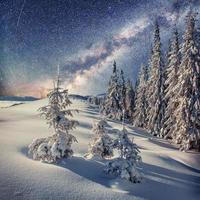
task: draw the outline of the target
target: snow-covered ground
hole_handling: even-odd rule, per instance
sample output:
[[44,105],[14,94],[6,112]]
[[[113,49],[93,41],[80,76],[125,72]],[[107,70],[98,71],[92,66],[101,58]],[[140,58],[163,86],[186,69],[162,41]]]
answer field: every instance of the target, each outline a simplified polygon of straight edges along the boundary
[[0,96],[0,108],[5,108],[13,106],[18,105],[25,103],[28,103],[32,101],[38,100],[38,99],[33,97],[27,96],[22,97],[18,96]]
[[[57,165],[43,163],[30,159],[27,155],[27,147],[34,138],[45,137],[52,134],[52,130],[48,128],[45,121],[39,117],[37,110],[40,106],[47,104],[47,100],[40,100],[24,104],[0,109],[0,200],[21,199],[27,200],[64,199],[69,200],[80,199],[91,200],[98,199],[111,199],[136,200],[134,199],[169,200],[177,199],[186,200],[195,200],[200,199],[200,154],[192,152],[190,153],[179,152],[176,147],[161,139],[151,137],[144,131],[127,126],[127,130],[131,132],[130,137],[134,137],[135,142],[139,145],[143,161],[142,170],[144,174],[144,179],[142,184],[133,184],[126,181],[107,176],[102,172],[104,167],[104,162],[96,160],[88,160],[84,159],[84,155],[87,151],[89,142],[92,136],[91,131],[93,120],[99,119],[98,110],[89,106],[83,101],[77,100],[73,100],[73,107],[77,108],[81,111],[73,117],[81,123],[74,132],[79,142],[73,146],[75,154],[73,158],[68,159]],[[121,128],[121,124],[113,121],[109,121],[110,129]]]
[[15,101],[0,101],[0,108],[5,108],[17,105],[22,104],[25,102]]

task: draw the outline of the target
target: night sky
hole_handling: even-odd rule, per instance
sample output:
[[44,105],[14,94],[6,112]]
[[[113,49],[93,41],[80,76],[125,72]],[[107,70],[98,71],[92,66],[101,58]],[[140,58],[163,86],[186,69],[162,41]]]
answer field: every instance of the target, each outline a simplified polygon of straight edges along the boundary
[[[115,58],[118,67],[124,69],[126,75],[134,82],[136,76],[141,63],[147,64],[152,37],[153,24],[157,19],[161,27],[161,33],[163,45],[163,52],[167,51],[165,47],[175,23],[177,23],[181,33],[183,28],[184,18],[189,8],[188,1],[180,0],[115,0],[111,1],[99,0],[0,0],[0,11],[1,15],[0,22],[0,65],[4,75],[3,79],[7,86],[9,93],[13,95],[24,95],[43,96],[47,89],[52,87],[52,78],[56,76],[57,65],[60,65],[63,83],[72,93],[89,94],[96,94],[104,92],[112,69],[112,63]],[[200,1],[194,0],[192,5],[196,11],[200,10]]]

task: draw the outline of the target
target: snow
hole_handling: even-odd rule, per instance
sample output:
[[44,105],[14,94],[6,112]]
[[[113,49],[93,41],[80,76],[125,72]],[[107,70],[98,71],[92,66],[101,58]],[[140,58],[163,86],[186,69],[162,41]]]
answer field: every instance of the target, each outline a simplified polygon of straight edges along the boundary
[[0,101],[0,108],[5,108],[17,105],[23,104],[25,102],[17,101]]
[[12,106],[19,105],[25,103],[29,103],[27,102],[38,100],[37,98],[29,96],[25,96],[19,97],[21,96],[0,96],[0,108],[4,108]]
[[[44,119],[39,118],[38,108],[47,104],[47,100],[40,100],[6,108],[0,110],[0,194],[0,200],[15,199],[36,200],[53,199],[69,199],[67,200],[81,199],[85,200],[92,199],[124,199],[122,200],[148,199],[153,200],[158,199],[167,200],[172,199],[191,200],[195,200],[199,199],[200,193],[200,154],[193,152],[187,153],[178,151],[177,147],[170,144],[165,140],[153,137],[145,132],[141,129],[135,129],[128,125],[126,127],[129,133],[130,138],[134,137],[134,141],[139,147],[143,161],[142,166],[142,171],[144,175],[144,179],[142,183],[134,184],[124,180],[107,175],[103,173],[105,162],[100,160],[88,160],[83,157],[88,149],[88,144],[94,135],[91,130],[94,120],[99,120],[99,111],[90,106],[84,101],[74,99],[72,106],[81,112],[74,115],[74,119],[79,121],[79,125],[73,132],[79,142],[72,146],[74,152],[74,156],[57,164],[48,164],[33,160],[27,156],[28,150],[28,145],[36,138],[47,137],[51,135],[53,130],[49,129]],[[110,119],[108,129],[121,129],[121,123]]]

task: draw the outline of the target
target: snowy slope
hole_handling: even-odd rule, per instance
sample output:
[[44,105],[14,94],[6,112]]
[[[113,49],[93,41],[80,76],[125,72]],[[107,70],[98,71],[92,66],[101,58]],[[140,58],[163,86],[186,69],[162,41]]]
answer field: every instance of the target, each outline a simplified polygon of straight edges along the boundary
[[[161,139],[151,137],[141,130],[136,130],[129,126],[127,127],[131,134],[140,148],[143,161],[143,172],[145,177],[142,184],[132,184],[126,181],[107,176],[102,172],[104,163],[102,161],[88,160],[84,160],[84,155],[87,151],[87,146],[89,141],[92,136],[91,128],[94,119],[99,119],[98,109],[90,107],[83,101],[77,100],[73,100],[73,107],[77,108],[81,111],[73,117],[78,120],[80,124],[74,132],[79,142],[73,146],[75,153],[74,157],[56,165],[47,164],[31,160],[27,155],[27,146],[31,143],[32,139],[51,135],[52,131],[48,127],[43,119],[38,116],[37,108],[47,103],[47,100],[36,101],[8,108],[0,109],[0,200],[9,199],[41,200],[48,199],[65,199],[69,200],[80,199],[121,199],[125,200],[132,199],[154,199],[170,200],[168,199],[197,200],[200,196],[200,155],[196,153],[187,153],[179,152],[176,147]],[[110,129],[115,128],[121,128],[121,124],[113,121],[109,121]]]
[[19,105],[25,103],[29,103],[27,102],[38,100],[37,98],[29,96],[19,97],[21,96],[0,96],[0,108],[6,108],[12,106]]
[[19,105],[27,102],[17,101],[0,101],[0,108],[7,108],[13,106]]

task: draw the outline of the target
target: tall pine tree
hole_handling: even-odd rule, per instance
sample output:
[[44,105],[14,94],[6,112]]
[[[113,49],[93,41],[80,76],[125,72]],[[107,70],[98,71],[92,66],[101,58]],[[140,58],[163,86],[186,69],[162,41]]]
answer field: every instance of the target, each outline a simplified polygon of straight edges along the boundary
[[125,117],[127,117],[126,102],[126,82],[124,77],[124,73],[122,69],[121,68],[119,80],[120,92],[120,106],[123,113],[124,111]]
[[135,106],[133,116],[133,122],[134,126],[138,127],[142,127],[145,128],[147,124],[147,98],[146,94],[147,94],[146,88],[147,86],[148,72],[148,68],[142,65],[141,68],[139,76],[139,80],[138,85],[136,92]]
[[196,18],[196,14],[190,11],[186,19],[186,30],[184,36],[184,41],[182,49],[182,55],[183,55],[178,75],[179,79],[177,86],[176,85],[176,90],[178,94],[178,107],[175,113],[177,117],[176,126],[174,132],[174,139],[176,142],[181,144],[181,150],[187,150],[193,148],[200,150],[200,53],[197,36],[197,31],[195,27]]
[[174,89],[176,86],[178,82],[178,72],[180,64],[180,60],[179,43],[179,38],[177,29],[175,29],[171,40],[168,55],[168,60],[166,68],[166,76],[165,85],[166,89],[165,90],[165,94],[164,98],[167,105],[165,112],[164,122],[162,130],[162,137],[168,138],[172,138],[172,134],[174,130],[176,122],[176,115],[174,111],[176,110],[178,105],[177,98],[177,93]]
[[133,88],[132,84],[130,80],[127,81],[126,90],[126,97],[125,95],[126,100],[125,98],[126,104],[125,102],[126,108],[126,117],[129,119],[127,120],[132,120],[133,110],[134,112],[135,98],[135,92]]
[[159,136],[160,135],[160,131],[162,127],[162,121],[164,113],[163,91],[163,85],[164,87],[163,80],[163,66],[161,54],[161,46],[160,35],[160,31],[158,23],[157,22],[155,26],[154,37],[154,43],[151,57],[150,62],[150,68],[151,72],[150,73],[150,78],[148,84],[149,85],[148,90],[148,105],[149,103],[148,110],[148,128],[151,133],[151,134]]
[[118,119],[119,121],[122,117],[122,111],[120,103],[121,99],[121,91],[119,81],[119,74],[116,66],[116,62],[114,60],[113,69],[113,73],[110,79],[108,89],[106,95],[105,100],[101,108],[101,113],[109,118],[114,119]]

